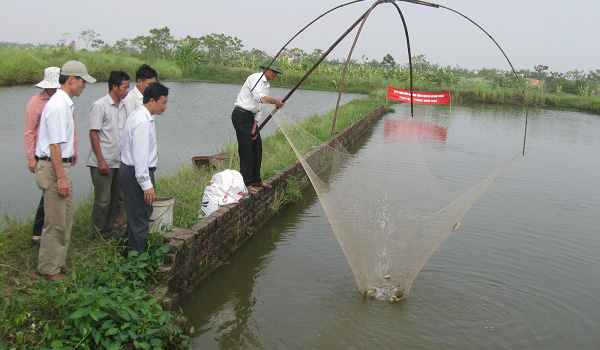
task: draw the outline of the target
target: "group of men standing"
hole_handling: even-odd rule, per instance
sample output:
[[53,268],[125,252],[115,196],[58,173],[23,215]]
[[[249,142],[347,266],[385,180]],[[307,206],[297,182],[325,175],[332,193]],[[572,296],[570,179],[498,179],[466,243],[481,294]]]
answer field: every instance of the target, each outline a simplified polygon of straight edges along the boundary
[[[126,72],[112,71],[108,80],[109,92],[93,103],[90,113],[90,138],[91,148],[87,162],[94,187],[94,202],[91,222],[103,233],[124,226],[123,213],[127,212],[128,222],[126,226],[127,250],[145,251],[150,217],[154,198],[154,174],[158,157],[153,116],[162,114],[167,108],[168,88],[156,82],[157,72],[147,65],[142,65],[136,73],[136,87],[129,93],[130,77]],[[35,174],[37,186],[44,192],[35,217],[32,243],[40,245],[37,270],[40,275],[52,281],[61,280],[70,269],[65,263],[71,235],[73,212],[71,170],[78,160],[78,138],[75,123],[73,97],[80,96],[87,83],[95,83],[96,79],[89,75],[85,65],[77,61],[68,61],[61,67],[46,67],[44,80],[36,85],[44,91],[32,98],[26,108],[25,143],[29,170]]]
[[[109,92],[93,103],[89,116],[89,135],[91,148],[87,161],[94,189],[92,222],[101,234],[126,226],[127,250],[142,253],[146,250],[150,218],[155,198],[155,174],[158,157],[154,115],[160,115],[166,110],[168,101],[168,88],[157,82],[157,72],[145,63],[136,71],[136,86],[130,91],[130,76],[122,71],[112,71],[108,79]],[[40,245],[37,270],[40,275],[52,281],[64,278],[64,273],[71,269],[65,264],[70,239],[73,215],[71,169],[77,162],[78,137],[74,119],[74,106],[72,98],[81,94],[87,83],[95,83],[96,79],[90,76],[85,65],[77,61],[67,61],[62,68],[46,67],[44,80],[36,85],[44,91],[32,98],[26,108],[25,141],[29,170],[35,174],[37,185],[44,192],[35,217],[32,242]],[[257,125],[261,118],[261,103],[270,103],[281,109],[283,101],[269,96],[270,82],[283,72],[279,61],[269,60],[260,66],[263,71],[250,75],[238,95],[231,118],[236,132],[240,162],[240,171],[251,194],[257,193],[256,187],[271,187],[260,178],[262,143]],[[126,225],[124,218],[125,211],[127,215]]]

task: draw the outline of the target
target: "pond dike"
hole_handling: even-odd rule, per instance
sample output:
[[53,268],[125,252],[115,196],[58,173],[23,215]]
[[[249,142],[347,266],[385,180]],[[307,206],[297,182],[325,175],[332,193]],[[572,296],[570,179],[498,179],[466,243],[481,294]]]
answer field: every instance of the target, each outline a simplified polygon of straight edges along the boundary
[[[243,196],[238,203],[225,206],[205,217],[190,229],[176,228],[164,234],[164,242],[174,248],[165,256],[164,263],[156,272],[157,286],[151,293],[166,310],[178,309],[181,299],[192,293],[196,286],[213,271],[225,262],[230,255],[249,239],[274,216],[290,202],[286,199],[281,203],[283,193],[290,179],[301,179],[305,187],[310,186],[310,182],[300,162],[296,161],[264,181],[272,185],[271,189],[259,188],[256,194]],[[313,148],[305,157],[309,164],[316,162],[331,152],[331,148],[326,146],[339,141],[347,149],[370,130],[375,122],[383,116],[385,111],[384,106],[379,106],[364,117],[350,125],[322,146]]]

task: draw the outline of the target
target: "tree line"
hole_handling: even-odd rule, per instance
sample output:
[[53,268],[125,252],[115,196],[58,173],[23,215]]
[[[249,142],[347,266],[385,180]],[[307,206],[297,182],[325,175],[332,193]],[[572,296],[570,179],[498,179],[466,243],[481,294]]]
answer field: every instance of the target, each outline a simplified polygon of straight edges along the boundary
[[[246,51],[240,38],[214,33],[198,37],[187,36],[177,40],[171,33],[168,27],[151,29],[147,35],[121,39],[110,45],[101,39],[101,35],[90,29],[81,31],[78,37],[86,46],[80,50],[94,51],[100,54],[116,53],[132,55],[145,59],[165,59],[176,63],[185,75],[192,76],[198,67],[204,65],[218,65],[254,69],[270,55],[256,47]],[[444,67],[428,61],[424,54],[412,56],[414,80],[446,87],[457,85],[461,79],[477,79],[492,87],[515,88],[519,86],[519,79],[528,80],[531,87],[547,93],[559,94],[571,94],[585,96],[598,95],[600,88],[600,68],[586,73],[582,70],[572,70],[565,73],[550,71],[547,65],[539,64],[530,69],[519,69],[517,79],[512,72],[491,68],[484,68],[477,70],[470,70],[457,65]],[[391,54],[387,54],[380,61],[362,56],[361,61],[355,59],[351,60],[347,73],[351,76],[366,78],[379,77],[409,81],[408,63],[398,64]],[[322,55],[323,50],[318,49],[308,52],[298,48],[286,48],[280,58],[283,68],[290,72],[301,74],[311,67]],[[315,74],[337,76],[341,75],[345,61],[338,59],[327,59],[316,69]],[[63,33],[56,45],[57,49],[76,50],[75,43],[70,33]],[[20,44],[1,42],[0,46],[10,46],[22,48],[34,47],[30,44]],[[37,47],[47,47],[51,45],[45,44]]]

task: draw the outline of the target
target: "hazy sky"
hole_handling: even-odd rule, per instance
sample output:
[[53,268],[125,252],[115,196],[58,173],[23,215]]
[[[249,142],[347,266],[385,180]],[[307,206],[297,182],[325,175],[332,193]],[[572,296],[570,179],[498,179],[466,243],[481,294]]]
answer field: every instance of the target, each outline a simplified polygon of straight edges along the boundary
[[[82,30],[90,29],[100,34],[102,39],[112,45],[119,39],[147,35],[152,28],[169,27],[177,40],[188,35],[197,37],[212,33],[222,33],[240,38],[247,50],[259,48],[273,55],[295,33],[323,12],[349,0],[180,0],[166,1],[148,0],[98,1],[84,0],[26,1],[0,0],[0,41],[55,44],[66,32],[83,48],[84,43],[76,38]],[[493,36],[503,48],[517,69],[533,69],[533,65],[544,64],[552,71],[565,72],[572,69],[589,70],[600,69],[600,26],[597,21],[600,14],[600,1],[584,0],[440,0],[436,2],[459,11],[477,22]],[[425,54],[429,61],[443,65],[458,65],[471,69],[489,68],[510,69],[504,58],[489,38],[474,25],[453,12],[397,1],[408,23],[413,54]],[[373,12],[365,25],[353,57],[360,60],[363,55],[371,59],[381,60],[389,52],[399,64],[407,61],[406,46],[402,24],[395,8],[390,4],[381,4]],[[369,0],[342,8],[324,17],[290,44],[290,48],[297,47],[309,52],[316,48],[327,49],[374,1]],[[354,32],[328,57],[333,58],[345,58],[354,36]]]

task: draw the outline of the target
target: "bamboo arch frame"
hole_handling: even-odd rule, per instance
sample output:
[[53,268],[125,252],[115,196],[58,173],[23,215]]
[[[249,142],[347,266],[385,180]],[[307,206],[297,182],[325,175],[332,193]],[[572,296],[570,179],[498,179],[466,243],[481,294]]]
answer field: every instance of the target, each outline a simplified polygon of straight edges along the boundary
[[[409,79],[411,102],[410,100],[411,117],[414,117],[414,106],[412,97],[413,91],[413,77],[412,56],[410,46],[410,40],[408,30],[405,19],[402,12],[396,2],[399,1],[437,8],[442,8],[455,13],[468,20],[482,31],[491,39],[501,52],[507,61],[516,80],[522,92],[525,105],[525,120],[522,153],[524,157],[525,151],[528,121],[528,102],[523,82],[520,79],[512,63],[505,52],[494,38],[482,27],[467,16],[455,10],[445,6],[420,0],[378,0],[354,22],[314,64],[300,79],[284,97],[281,101],[285,102],[290,97],[304,81],[342,40],[360,23],[360,25],[349,53],[342,73],[342,77],[332,125],[332,136],[335,132],[335,126],[337,118],[347,70],[349,64],[355,47],[363,27],[368,17],[374,8],[383,3],[390,3],[395,6],[402,21],[406,38],[409,63]],[[356,0],[339,5],[327,11],[316,18],[294,35],[277,53],[266,68],[269,69],[273,62],[278,58],[281,53],[293,40],[307,28],[326,15],[340,8],[356,3],[366,1],[364,0]],[[259,132],[278,110],[276,107],[267,117],[257,129],[255,135]],[[252,90],[257,86],[255,85]]]

